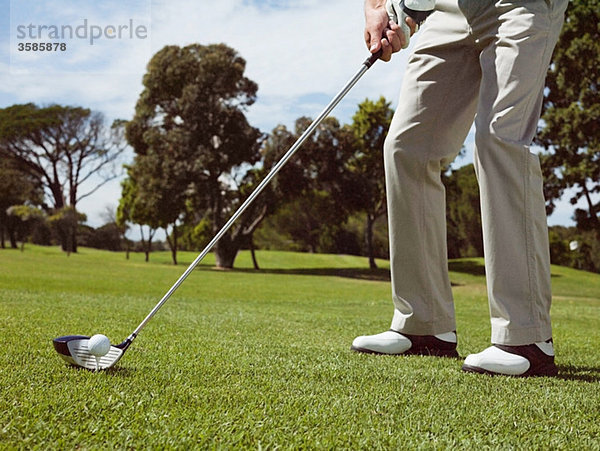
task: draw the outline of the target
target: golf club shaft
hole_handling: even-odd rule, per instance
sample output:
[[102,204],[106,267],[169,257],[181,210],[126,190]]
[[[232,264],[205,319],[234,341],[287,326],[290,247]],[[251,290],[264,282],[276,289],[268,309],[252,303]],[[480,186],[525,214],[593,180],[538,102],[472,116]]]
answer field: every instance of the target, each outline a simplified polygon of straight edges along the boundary
[[369,68],[379,59],[381,51],[372,55],[364,61],[361,67],[304,132],[271,170],[268,174],[225,224],[169,290],[129,337],[127,341],[131,342],[165,303],[228,230],[269,183],[317,127],[329,114]]

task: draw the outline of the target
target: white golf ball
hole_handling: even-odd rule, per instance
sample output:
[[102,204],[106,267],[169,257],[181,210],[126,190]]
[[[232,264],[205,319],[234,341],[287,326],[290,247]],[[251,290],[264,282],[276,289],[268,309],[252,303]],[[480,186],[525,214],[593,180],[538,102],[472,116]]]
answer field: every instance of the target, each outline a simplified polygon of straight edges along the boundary
[[100,334],[96,334],[91,337],[88,342],[88,349],[89,353],[97,357],[100,357],[105,355],[109,352],[110,348],[110,342],[108,338],[104,335]]

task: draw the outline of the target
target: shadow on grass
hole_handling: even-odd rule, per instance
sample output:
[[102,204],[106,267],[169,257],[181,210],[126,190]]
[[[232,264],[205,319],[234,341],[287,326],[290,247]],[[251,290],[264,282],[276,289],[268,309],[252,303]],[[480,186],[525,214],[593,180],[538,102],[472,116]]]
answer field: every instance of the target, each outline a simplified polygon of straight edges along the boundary
[[477,261],[465,260],[460,260],[458,261],[450,261],[448,266],[450,271],[455,272],[464,273],[476,276],[485,276],[485,265]]
[[[381,268],[373,269],[361,267],[357,268],[311,268],[263,269],[256,270],[252,268],[244,268],[220,269],[210,264],[200,264],[197,269],[204,270],[213,270],[229,272],[268,274],[293,275],[328,276],[334,276],[355,279],[387,282],[391,281],[390,270],[386,268]],[[469,260],[457,260],[449,262],[449,271],[477,276],[486,276],[484,264],[479,261]],[[451,282],[451,286],[460,286],[461,284]],[[561,277],[560,275],[552,274],[552,277]]]
[[[390,270],[386,268],[368,269],[370,268],[300,268],[278,269],[262,269],[258,270],[247,268],[236,268],[224,271],[231,271],[241,273],[274,274],[281,275],[296,275],[319,276],[330,276],[348,278],[360,280],[364,280],[384,282],[391,282],[391,277]],[[223,270],[214,268],[202,268],[204,269]],[[451,282],[451,286],[459,285]]]
[[[209,264],[200,264],[196,269],[239,273],[258,274],[295,275],[318,276],[331,276],[348,278],[361,280],[365,280],[385,282],[391,282],[391,277],[390,270],[386,268],[371,269],[367,268],[299,268],[275,269],[262,269],[256,270],[252,268],[238,268],[228,269],[218,268]],[[462,285],[451,281],[451,286],[460,286]]]
[[250,269],[232,269],[236,272],[247,273],[276,274],[285,275],[299,275],[322,276],[332,276],[356,279],[364,280],[381,281],[387,282],[391,280],[389,269],[383,268],[372,269],[364,268],[291,268],[289,269],[262,269],[258,270]]
[[600,382],[600,368],[588,367],[578,367],[570,365],[558,365],[559,373],[557,378],[564,380],[574,380],[587,382],[594,383]]
[[[486,276],[485,265],[477,261],[467,260],[458,260],[456,261],[450,261],[448,266],[450,271],[469,274],[475,276]],[[554,278],[562,277],[562,275],[556,274],[551,274],[551,277]]]

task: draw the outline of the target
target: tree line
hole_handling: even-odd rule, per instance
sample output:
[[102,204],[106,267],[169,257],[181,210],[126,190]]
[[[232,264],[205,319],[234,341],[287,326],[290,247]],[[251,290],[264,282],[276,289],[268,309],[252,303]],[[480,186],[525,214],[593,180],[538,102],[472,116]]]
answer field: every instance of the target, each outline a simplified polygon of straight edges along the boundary
[[[122,123],[116,120],[109,128],[102,114],[85,108],[56,105],[42,107],[29,103],[0,109],[0,237],[3,248],[6,235],[14,248],[18,239],[22,242],[32,233],[47,234],[60,243],[66,252],[77,252],[77,224],[85,221],[85,216],[76,211],[77,203],[117,176],[116,166],[119,157],[125,148]],[[89,184],[91,179],[100,181]]]
[[[298,118],[292,131],[281,124],[265,135],[247,122],[245,112],[256,99],[257,85],[244,75],[245,61],[232,49],[223,44],[204,46],[196,44],[183,47],[167,46],[151,59],[143,81],[144,89],[138,101],[134,118],[125,125],[126,136],[135,153],[134,161],[129,165],[117,216],[119,225],[137,224],[146,228],[145,241],[149,244],[155,230],[162,227],[167,233],[167,240],[176,264],[178,248],[201,248],[220,230],[232,212],[236,210],[311,122],[307,117]],[[367,215],[367,248],[372,248],[373,221],[384,213],[383,169],[380,154],[384,135],[392,115],[389,103],[382,98],[377,101],[365,100],[359,107],[352,124],[343,125],[333,117],[327,118],[306,142],[301,150],[215,247],[217,266],[231,268],[240,248],[252,245],[254,234],[266,218],[279,212],[278,220],[285,221],[285,214],[294,216],[286,229],[295,241],[303,241],[311,252],[321,251],[324,238],[336,239],[350,215],[362,211]],[[375,256],[371,249],[370,262],[375,266]]]
[[[3,248],[7,239],[14,248],[18,241],[59,242],[66,252],[76,252],[79,243],[118,250],[144,251],[148,260],[157,230],[164,228],[174,264],[179,250],[198,250],[208,242],[311,122],[311,118],[299,117],[291,130],[280,124],[267,134],[250,125],[245,114],[256,99],[258,85],[244,75],[246,62],[235,50],[223,44],[209,45],[192,44],[184,47],[166,46],[150,59],[132,120],[107,123],[101,114],[81,107],[25,104],[0,109],[0,233]],[[374,269],[378,258],[387,258],[386,204],[382,155],[383,141],[393,113],[386,98],[360,102],[350,124],[343,124],[329,116],[215,248],[217,266],[232,268],[239,249],[272,248],[365,255]],[[588,207],[575,210],[576,228],[553,228],[550,234],[552,261],[599,272],[600,204],[596,199],[600,189],[600,100],[598,95],[600,36],[589,17],[599,17],[598,1],[571,2],[566,21],[547,79],[538,145],[543,147],[542,161],[546,184],[547,209],[549,214],[566,191],[572,194],[572,203],[584,198]],[[483,254],[477,183],[471,164],[456,169],[446,168],[440,175],[447,189],[448,257],[479,256]],[[127,145],[134,151],[133,160],[126,164],[120,203],[102,228],[94,230],[84,225],[85,217],[76,210],[79,201],[119,174],[120,160]],[[127,238],[135,226],[142,239],[136,244]]]

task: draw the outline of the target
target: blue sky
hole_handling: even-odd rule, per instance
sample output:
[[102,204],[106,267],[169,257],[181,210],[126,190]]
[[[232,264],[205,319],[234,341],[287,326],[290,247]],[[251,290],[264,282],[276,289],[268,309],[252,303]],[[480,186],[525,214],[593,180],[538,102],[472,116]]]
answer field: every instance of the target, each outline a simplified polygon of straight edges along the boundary
[[[43,0],[35,2],[12,0],[12,19],[22,22],[30,17],[47,25],[55,22],[81,24],[83,19],[103,27],[124,23],[132,17],[140,23],[149,23],[149,38],[142,40],[101,40],[91,48],[84,40],[69,42],[69,55],[37,55],[37,60],[31,62],[16,52],[16,31],[10,21],[10,0],[0,0],[0,107],[29,102],[41,105],[53,103],[83,106],[102,112],[110,122],[115,118],[130,119],[142,88],[141,80],[148,58],[165,45],[207,44],[223,42],[236,49],[247,62],[247,76],[259,84],[258,100],[246,113],[251,124],[267,132],[280,123],[290,127],[300,115],[316,116],[359,67],[367,54],[362,35],[363,23],[362,0],[293,0],[138,0],[125,2],[114,0]],[[332,114],[342,121],[349,123],[358,103],[367,98],[375,99],[382,95],[396,104],[409,50],[396,54],[389,64],[378,63],[364,76]],[[107,205],[116,206],[120,195],[119,180],[115,180],[82,202],[78,207],[88,215],[88,222],[95,227],[102,224],[101,214]],[[573,206],[563,201],[550,220],[550,224],[570,224]],[[472,133],[466,143],[468,154],[458,164],[472,161]],[[13,50],[13,65],[9,57]],[[129,153],[124,162],[132,159]],[[37,5],[38,12],[30,5]]]

